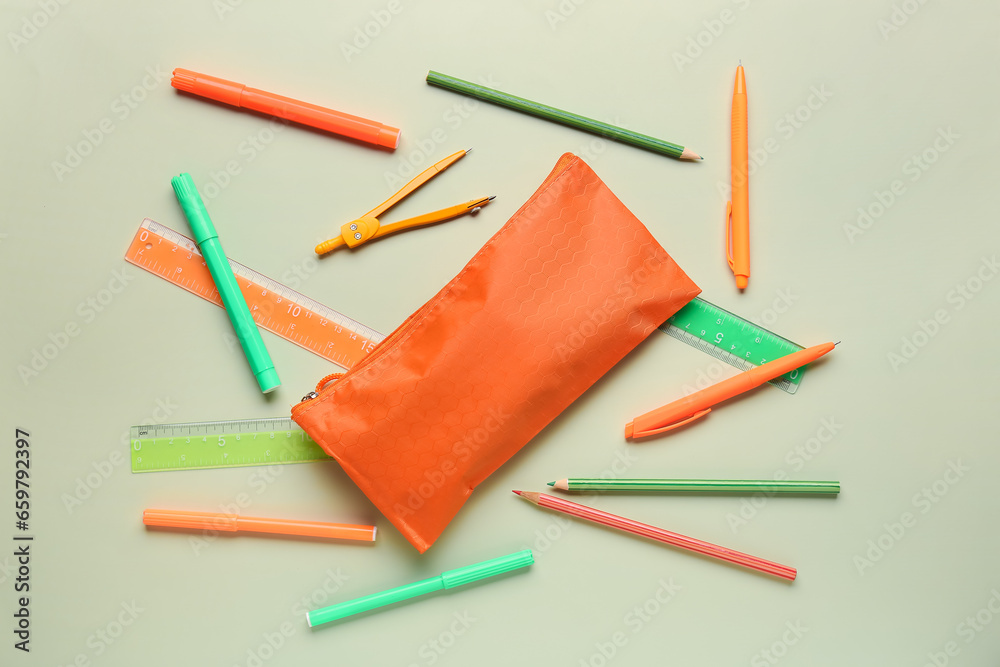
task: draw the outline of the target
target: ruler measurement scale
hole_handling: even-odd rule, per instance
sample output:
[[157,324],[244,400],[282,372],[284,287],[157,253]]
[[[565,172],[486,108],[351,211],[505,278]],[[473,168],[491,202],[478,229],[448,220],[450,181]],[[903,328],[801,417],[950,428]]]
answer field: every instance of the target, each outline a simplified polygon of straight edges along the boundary
[[[255,322],[263,328],[346,369],[350,368],[374,349],[375,345],[385,339],[384,335],[229,258],[232,269]],[[124,256],[127,261],[221,307],[222,303],[208,269],[193,240],[148,218],[142,224]]]
[[[248,466],[332,460],[289,418],[230,421],[138,426],[132,427],[131,446],[132,472]],[[336,364],[348,369],[372,351],[385,336],[231,259],[231,265],[256,322],[264,328]],[[665,333],[744,371],[803,348],[799,345],[697,297],[658,328]],[[143,221],[125,256],[127,261],[217,305],[222,305],[208,270],[193,240],[148,218]],[[796,393],[805,369],[799,369],[770,382],[788,393]]]
[[268,465],[333,460],[310,437],[289,418],[260,419],[133,426],[130,430],[130,443],[132,473],[169,470]]
[[[695,347],[743,371],[805,348],[710,303],[696,297],[658,328],[664,333]],[[798,390],[805,368],[800,368],[769,382],[792,395]]]
[[[348,369],[367,355],[384,339],[384,335],[249,268],[229,259],[256,323],[270,331],[336,364]],[[745,370],[804,348],[792,342],[700,298],[695,298],[661,326],[660,330],[741,370]],[[147,218],[142,223],[126,254],[127,261],[220,306],[221,302],[210,275],[193,240]],[[795,393],[801,381],[803,368],[770,382],[788,393]]]

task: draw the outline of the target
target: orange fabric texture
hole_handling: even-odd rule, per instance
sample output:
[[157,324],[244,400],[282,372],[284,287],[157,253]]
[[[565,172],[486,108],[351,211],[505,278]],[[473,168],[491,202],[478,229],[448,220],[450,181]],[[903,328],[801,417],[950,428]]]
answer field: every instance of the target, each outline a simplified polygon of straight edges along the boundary
[[366,495],[421,553],[431,546],[477,486],[521,448],[633,348],[700,291],[642,225],[580,158],[566,153],[532,197],[477,254],[458,275],[349,372],[292,409],[292,417],[328,453],[335,458]]

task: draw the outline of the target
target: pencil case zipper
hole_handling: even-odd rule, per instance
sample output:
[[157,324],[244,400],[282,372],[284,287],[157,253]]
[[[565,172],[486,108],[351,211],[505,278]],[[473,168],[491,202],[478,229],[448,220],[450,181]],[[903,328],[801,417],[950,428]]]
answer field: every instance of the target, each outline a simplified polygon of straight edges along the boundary
[[375,361],[394,345],[401,336],[412,328],[414,319],[424,312],[424,307],[414,313],[409,318],[384,340],[370,353],[345,373],[333,373],[322,378],[317,384],[315,390],[310,392],[303,397],[300,402],[292,407],[293,415],[305,407],[306,403],[320,396],[336,387],[337,382],[345,377],[361,370]]
[[[416,321],[422,318],[426,312],[436,306],[443,295],[439,294],[411,315],[367,356],[344,373],[336,373],[325,376],[317,384],[315,390],[308,393],[298,403],[293,406],[291,412],[293,417],[311,401],[334,389],[339,381],[348,376],[359,372],[382,356],[406,333],[416,325]],[[568,154],[564,154],[553,171],[547,177],[535,193],[503,226],[487,244],[487,246],[506,231],[536,200],[548,187],[551,183],[559,178],[578,157]],[[474,262],[484,250],[480,250],[473,259]]]

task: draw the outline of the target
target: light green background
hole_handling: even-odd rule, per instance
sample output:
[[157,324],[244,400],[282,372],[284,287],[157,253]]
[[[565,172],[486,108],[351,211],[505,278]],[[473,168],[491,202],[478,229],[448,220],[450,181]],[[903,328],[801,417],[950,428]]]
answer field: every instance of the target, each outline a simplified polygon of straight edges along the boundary
[[[0,257],[4,370],[0,394],[0,663],[7,665],[264,665],[749,664],[991,664],[1000,649],[998,546],[996,337],[998,305],[996,206],[998,10],[994,2],[769,3],[754,1],[685,3],[542,0],[498,3],[442,2],[70,2],[3,2]],[[432,549],[420,557],[334,464],[132,475],[125,464],[127,428],[136,423],[280,416],[334,366],[268,333],[263,335],[285,384],[263,398],[231,338],[224,312],[124,263],[122,255],[143,217],[186,228],[168,181],[186,170],[204,190],[231,160],[241,172],[206,202],[229,255],[385,333],[444,285],[529,196],[565,150],[582,155],[714,302],[804,344],[844,340],[792,397],[769,387],[726,406],[684,432],[636,445],[621,440],[623,423],[730,369],[657,332],[482,486]],[[549,480],[611,471],[632,476],[835,479],[844,485],[839,499],[773,498],[755,508],[734,497],[605,497],[586,500],[602,508],[800,568],[793,585],[549,514],[512,497],[510,488],[540,489]],[[267,119],[179,95],[165,77],[175,67],[191,68],[369,117],[402,128],[401,147],[391,154],[292,126],[271,136]],[[315,263],[311,246],[391,193],[410,170],[467,146],[476,151],[392,212],[399,219],[491,193],[498,197],[481,215],[415,231]],[[143,529],[139,515],[147,506],[218,510],[243,500],[246,514],[379,524],[375,547],[246,536],[216,539]],[[537,551],[531,571],[314,631],[305,628],[301,599],[344,600],[526,547]],[[422,81],[430,68],[687,145],[707,157],[702,164],[683,163],[430,88]],[[737,60],[747,68],[751,148],[758,164],[751,179],[752,277],[746,294],[738,294],[723,255],[723,214],[729,174],[729,104]],[[32,450],[31,654],[13,650],[13,441],[16,426],[31,431]],[[18,373],[70,324],[80,329],[36,376]],[[82,142],[97,145],[67,174],[53,166]],[[875,215],[852,235],[861,207]]]

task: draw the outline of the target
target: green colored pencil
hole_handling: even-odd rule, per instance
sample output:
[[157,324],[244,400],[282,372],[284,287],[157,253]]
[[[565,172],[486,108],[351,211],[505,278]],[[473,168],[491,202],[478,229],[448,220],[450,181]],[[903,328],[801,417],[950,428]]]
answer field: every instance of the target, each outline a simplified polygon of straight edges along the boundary
[[698,154],[682,146],[559,109],[545,105],[430,70],[425,80],[430,84],[542,118],[578,129],[597,134],[603,137],[625,143],[680,159],[699,160],[703,159]]
[[565,478],[548,484],[556,489],[572,491],[641,491],[664,492],[717,493],[749,493],[835,495],[840,492],[840,484],[836,481],[758,480],[663,479],[611,479],[589,478]]

